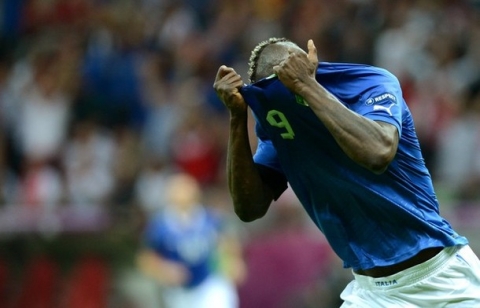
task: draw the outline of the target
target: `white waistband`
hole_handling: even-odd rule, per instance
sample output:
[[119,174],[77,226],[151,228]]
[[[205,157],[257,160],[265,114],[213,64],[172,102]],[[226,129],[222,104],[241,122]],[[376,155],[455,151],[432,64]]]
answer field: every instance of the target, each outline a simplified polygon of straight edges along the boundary
[[448,264],[448,260],[463,246],[453,246],[451,247],[447,247],[430,259],[420,264],[386,277],[376,278],[357,274],[353,272],[354,277],[359,287],[371,290],[384,290],[394,289],[416,283],[435,274]]

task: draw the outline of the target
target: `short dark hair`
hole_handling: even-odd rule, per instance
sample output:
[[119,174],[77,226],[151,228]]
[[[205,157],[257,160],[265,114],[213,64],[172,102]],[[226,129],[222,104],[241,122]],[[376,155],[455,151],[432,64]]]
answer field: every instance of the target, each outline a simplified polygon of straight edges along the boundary
[[282,61],[281,57],[278,57],[278,53],[274,50],[265,57],[260,57],[264,50],[269,46],[282,42],[292,42],[285,38],[278,38],[274,37],[261,42],[252,50],[248,65],[249,65],[249,69],[248,74],[250,83],[253,83],[257,81],[262,78],[267,77],[273,73],[273,66],[278,64]]

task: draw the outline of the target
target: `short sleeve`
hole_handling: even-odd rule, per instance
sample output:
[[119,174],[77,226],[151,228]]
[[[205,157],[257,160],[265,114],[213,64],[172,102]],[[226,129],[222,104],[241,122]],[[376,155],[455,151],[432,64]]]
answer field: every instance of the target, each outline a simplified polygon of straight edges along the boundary
[[399,135],[401,135],[402,129],[402,117],[404,106],[404,102],[400,85],[398,81],[394,76],[386,75],[375,76],[375,79],[371,80],[376,84],[367,90],[356,104],[350,105],[351,109],[361,115],[372,120],[385,122],[394,125],[398,130]]
[[283,171],[280,165],[275,147],[273,145],[271,140],[260,138],[258,138],[258,143],[256,151],[253,157],[255,163],[271,168],[278,172],[283,174]]

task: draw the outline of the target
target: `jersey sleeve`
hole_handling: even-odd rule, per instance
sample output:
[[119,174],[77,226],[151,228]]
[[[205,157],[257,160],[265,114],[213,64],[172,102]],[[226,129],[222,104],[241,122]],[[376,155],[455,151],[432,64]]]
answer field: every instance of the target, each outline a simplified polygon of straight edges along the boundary
[[375,83],[374,86],[365,91],[356,104],[350,105],[351,109],[361,115],[372,120],[385,122],[393,125],[397,128],[399,135],[401,135],[402,129],[402,117],[404,105],[401,88],[399,82],[394,76],[386,75],[375,76],[375,78],[371,81]]
[[257,122],[255,129],[257,137],[257,148],[255,153],[253,157],[255,163],[258,164],[263,165],[270,168],[275,170],[280,173],[284,173],[282,169],[279,162],[277,152],[271,140],[267,136],[262,128]]
[[260,126],[257,123],[256,130],[258,138],[258,143],[256,151],[253,158],[257,168],[264,183],[268,184],[274,195],[274,200],[277,200],[280,196],[288,187],[287,180],[284,174],[278,159],[277,152],[271,140],[267,139]]

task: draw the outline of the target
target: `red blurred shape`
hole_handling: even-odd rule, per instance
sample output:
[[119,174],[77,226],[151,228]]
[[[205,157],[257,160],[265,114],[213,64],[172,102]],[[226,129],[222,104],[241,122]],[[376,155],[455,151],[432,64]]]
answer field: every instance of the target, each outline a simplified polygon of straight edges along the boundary
[[79,261],[75,267],[68,283],[65,300],[65,307],[74,308],[100,308],[107,307],[108,301],[108,291],[110,282],[109,275],[109,270],[107,264],[102,259],[93,257],[84,257]]
[[12,306],[14,308],[50,308],[54,306],[59,271],[56,263],[44,256],[40,256],[33,259],[24,274],[24,280],[21,286],[19,295],[14,302]]

